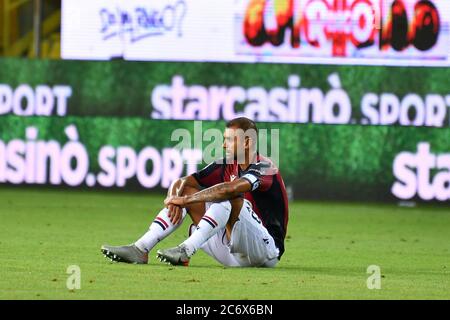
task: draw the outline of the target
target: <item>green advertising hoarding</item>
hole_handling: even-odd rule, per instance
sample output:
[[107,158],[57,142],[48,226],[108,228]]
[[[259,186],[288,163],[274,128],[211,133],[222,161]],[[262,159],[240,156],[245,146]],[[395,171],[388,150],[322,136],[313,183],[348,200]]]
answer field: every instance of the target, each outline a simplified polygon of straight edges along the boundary
[[[67,185],[73,187],[91,187],[137,189],[166,188],[173,179],[202,167],[202,151],[208,143],[203,133],[209,129],[223,129],[226,120],[236,116],[245,115],[258,121],[260,129],[267,129],[269,139],[274,131],[279,133],[279,166],[286,183],[295,198],[307,199],[380,200],[410,199],[445,202],[450,201],[450,135],[449,120],[450,90],[448,86],[450,71],[445,68],[412,68],[260,64],[181,63],[48,61],[12,59],[0,60],[0,184]],[[178,128],[192,134],[192,147],[179,150],[171,137]],[[200,134],[195,129],[202,126]]]

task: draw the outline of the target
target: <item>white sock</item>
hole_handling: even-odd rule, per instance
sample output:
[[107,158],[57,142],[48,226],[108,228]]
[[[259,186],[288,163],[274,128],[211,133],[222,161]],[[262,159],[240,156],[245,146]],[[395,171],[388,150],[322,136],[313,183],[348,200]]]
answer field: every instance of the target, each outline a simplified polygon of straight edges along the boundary
[[144,234],[140,239],[135,242],[135,245],[142,251],[148,252],[159,242],[165,238],[177,229],[182,223],[187,213],[185,208],[183,208],[182,213],[182,220],[179,224],[175,225],[172,224],[168,215],[168,209],[164,207],[159,213],[149,228],[149,231]]
[[191,235],[188,239],[183,242],[186,247],[188,256],[192,256],[206,241],[220,230],[225,227],[229,219],[231,212],[231,203],[228,201],[224,201],[219,203],[213,203],[209,208],[199,223],[198,222],[197,229]]

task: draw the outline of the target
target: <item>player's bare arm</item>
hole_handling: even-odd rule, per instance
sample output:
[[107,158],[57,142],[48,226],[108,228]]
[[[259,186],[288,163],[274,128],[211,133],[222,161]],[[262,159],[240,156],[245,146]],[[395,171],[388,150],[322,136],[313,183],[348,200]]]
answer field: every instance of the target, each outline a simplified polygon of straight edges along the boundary
[[174,205],[182,207],[192,204],[200,202],[219,202],[236,198],[238,196],[243,193],[251,191],[251,185],[249,181],[245,179],[240,178],[230,182],[226,182],[215,185],[211,187],[195,193],[191,195],[183,196],[173,195],[169,197],[164,201],[166,206]]
[[[200,186],[193,176],[186,176],[181,178],[174,181],[169,188],[168,191],[166,200],[172,197],[178,197],[182,196],[184,191],[186,187],[191,187],[199,190]],[[166,205],[169,211],[168,215],[170,219],[173,224],[177,224],[181,222],[182,216],[182,207],[178,205],[170,203],[170,204]]]

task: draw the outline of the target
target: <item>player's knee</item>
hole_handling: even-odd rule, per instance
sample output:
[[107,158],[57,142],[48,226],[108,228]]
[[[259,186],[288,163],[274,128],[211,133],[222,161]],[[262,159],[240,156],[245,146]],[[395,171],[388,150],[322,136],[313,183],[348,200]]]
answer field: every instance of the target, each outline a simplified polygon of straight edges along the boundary
[[199,191],[197,188],[189,186],[186,186],[183,188],[182,195],[183,196],[191,195]]
[[221,210],[227,213],[228,214],[230,214],[232,209],[232,205],[230,201],[226,200],[226,201],[219,202],[212,204],[210,208],[215,206],[219,206]]

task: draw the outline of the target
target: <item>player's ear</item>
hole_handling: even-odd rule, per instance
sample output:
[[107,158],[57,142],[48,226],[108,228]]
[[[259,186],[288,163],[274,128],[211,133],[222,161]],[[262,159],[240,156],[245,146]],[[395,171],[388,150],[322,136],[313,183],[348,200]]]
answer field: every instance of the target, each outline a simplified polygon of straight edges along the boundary
[[249,149],[251,145],[251,138],[247,137],[245,137],[244,147]]

